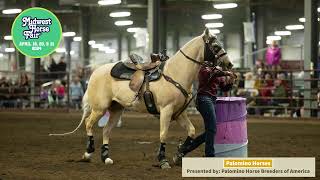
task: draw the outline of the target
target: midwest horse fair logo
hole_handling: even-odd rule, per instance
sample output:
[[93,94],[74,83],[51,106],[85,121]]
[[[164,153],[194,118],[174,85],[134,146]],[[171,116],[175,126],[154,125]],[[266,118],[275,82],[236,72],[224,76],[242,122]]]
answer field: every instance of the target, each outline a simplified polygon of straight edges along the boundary
[[59,46],[62,34],[62,31],[60,22],[56,16],[47,9],[35,7],[37,8],[30,8],[24,11],[18,15],[14,22],[12,26],[11,33],[13,38],[13,42],[16,48],[23,54],[30,57],[37,58],[47,56],[53,52]]

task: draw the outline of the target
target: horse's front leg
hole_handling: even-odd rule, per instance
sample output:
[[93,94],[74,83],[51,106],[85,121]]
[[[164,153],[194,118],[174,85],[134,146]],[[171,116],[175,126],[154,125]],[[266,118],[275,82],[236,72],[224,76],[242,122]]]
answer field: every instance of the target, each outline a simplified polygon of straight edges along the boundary
[[164,169],[171,168],[170,164],[169,166],[169,161],[166,159],[165,152],[167,136],[169,127],[173,112],[172,106],[166,106],[166,107],[161,109],[160,112],[160,145],[157,157],[159,162],[160,168]]
[[177,165],[181,165],[182,163],[182,159],[186,154],[187,153],[191,151],[198,146],[192,146],[195,135],[195,129],[192,123],[188,117],[186,111],[184,111],[179,117],[177,120],[178,123],[186,130],[188,135],[184,143],[179,145],[178,147],[178,151],[174,154],[173,159],[174,164]]

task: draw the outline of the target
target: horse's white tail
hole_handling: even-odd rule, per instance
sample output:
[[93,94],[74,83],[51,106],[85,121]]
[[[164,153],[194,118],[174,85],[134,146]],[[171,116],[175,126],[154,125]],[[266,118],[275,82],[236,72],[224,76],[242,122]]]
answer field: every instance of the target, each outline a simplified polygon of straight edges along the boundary
[[73,131],[60,134],[49,134],[49,136],[62,136],[72,134],[78,130],[81,126],[85,120],[90,114],[91,112],[91,108],[88,102],[88,100],[87,93],[85,93],[83,97],[82,104],[83,113],[82,118],[79,124],[78,125]]

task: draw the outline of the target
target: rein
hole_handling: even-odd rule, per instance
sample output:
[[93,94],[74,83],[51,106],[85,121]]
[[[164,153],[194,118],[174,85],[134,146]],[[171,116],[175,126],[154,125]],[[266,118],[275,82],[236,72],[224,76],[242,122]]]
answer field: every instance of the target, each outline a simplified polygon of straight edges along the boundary
[[189,60],[197,64],[201,65],[205,65],[205,63],[201,62],[198,61],[192,58],[187,55],[180,49],[179,52],[180,52]]

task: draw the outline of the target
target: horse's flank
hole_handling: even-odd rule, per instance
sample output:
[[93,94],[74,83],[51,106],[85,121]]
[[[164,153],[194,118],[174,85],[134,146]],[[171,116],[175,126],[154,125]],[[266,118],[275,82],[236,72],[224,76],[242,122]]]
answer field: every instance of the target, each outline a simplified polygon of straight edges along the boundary
[[[104,111],[111,105],[112,101],[116,101],[124,107],[128,109],[140,112],[147,112],[142,96],[135,99],[136,95],[129,87],[129,81],[119,80],[112,77],[110,72],[115,63],[110,64],[106,64],[95,70],[90,78],[87,91],[89,104],[94,109]],[[164,73],[180,83],[186,90],[191,91],[192,83],[196,76],[199,68],[198,65],[186,59],[181,53],[178,52],[168,60],[164,68]],[[154,95],[159,113],[161,108],[171,104],[174,112],[176,111],[183,105],[185,97],[182,94],[178,89],[162,77],[160,80],[150,83],[150,88]],[[203,49],[203,40],[200,36],[193,39],[185,45],[182,49],[185,52],[190,56],[196,59],[203,59],[203,51],[199,51],[199,49]]]

